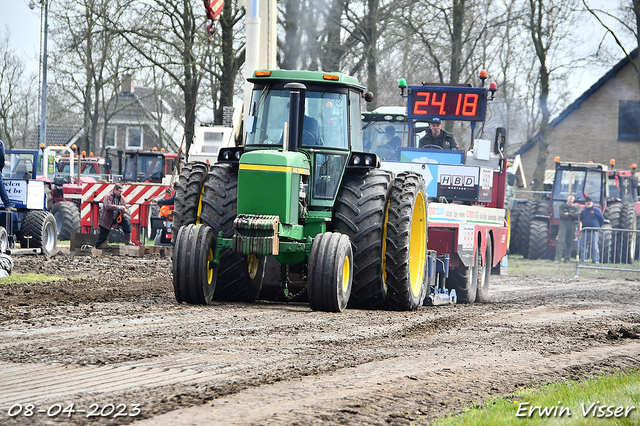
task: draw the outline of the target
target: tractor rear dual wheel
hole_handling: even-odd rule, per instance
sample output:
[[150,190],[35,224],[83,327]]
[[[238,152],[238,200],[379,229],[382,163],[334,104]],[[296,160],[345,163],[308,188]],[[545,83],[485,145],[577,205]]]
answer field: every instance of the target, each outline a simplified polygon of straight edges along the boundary
[[493,251],[490,239],[486,242],[484,256],[484,261],[482,260],[481,241],[478,239],[474,265],[470,267],[451,270],[447,282],[447,287],[455,290],[458,302],[468,304],[476,302],[481,303],[489,302],[488,294],[492,263],[493,261]]
[[178,180],[175,197],[172,227],[172,235],[177,235],[179,227],[197,223],[204,182],[209,168],[209,164],[198,162],[189,163],[184,166]]
[[493,261],[493,255],[492,244],[489,239],[486,243],[484,261],[484,263],[480,254],[480,250],[477,251],[476,263],[482,265],[474,270],[477,272],[476,283],[476,297],[475,302],[480,303],[485,303],[489,301],[488,294],[492,263]]
[[421,305],[425,295],[425,283],[427,244],[427,220],[426,215],[427,209],[425,181],[421,175],[411,172],[403,172],[396,177],[392,185],[388,210],[385,220],[386,237],[385,242],[385,265],[386,301],[389,308],[395,310],[414,310]]
[[385,220],[391,186],[393,178],[392,173],[377,169],[369,171],[358,171],[345,176],[335,203],[333,218],[335,231],[348,236],[350,240],[354,257],[353,270],[353,284],[349,301],[349,307],[363,309],[379,309],[385,307],[386,287],[383,276],[384,271],[383,260],[385,241]]
[[345,235],[339,233],[328,232],[315,236],[311,248],[308,269],[308,281],[307,293],[310,306],[312,310],[331,312],[342,312],[347,306],[352,289],[353,271],[353,254],[349,238]]

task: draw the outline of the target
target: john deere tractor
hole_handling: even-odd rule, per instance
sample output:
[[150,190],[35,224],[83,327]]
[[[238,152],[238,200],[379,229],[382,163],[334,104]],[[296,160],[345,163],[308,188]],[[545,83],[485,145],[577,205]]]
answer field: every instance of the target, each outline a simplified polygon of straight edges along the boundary
[[340,74],[309,71],[265,70],[255,72],[251,81],[254,87],[246,128],[245,146],[220,149],[217,163],[211,166],[201,163],[187,164],[179,180],[176,203],[176,216],[179,222],[173,254],[173,281],[176,300],[194,304],[206,304],[214,300],[238,300],[252,302],[257,298],[264,280],[266,259],[275,260],[281,264],[280,284],[286,289],[288,272],[294,272],[306,279],[306,292],[311,309],[338,312],[347,307],[406,310],[416,309],[424,299],[427,234],[425,184],[421,175],[409,171],[396,176],[380,169],[378,156],[363,151],[360,99],[372,100],[372,96],[354,78]]

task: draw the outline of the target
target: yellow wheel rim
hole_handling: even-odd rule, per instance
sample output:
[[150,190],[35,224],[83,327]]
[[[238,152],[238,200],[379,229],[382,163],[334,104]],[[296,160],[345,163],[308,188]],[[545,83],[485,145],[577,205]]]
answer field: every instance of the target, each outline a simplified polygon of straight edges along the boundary
[[349,285],[350,269],[350,260],[348,256],[345,256],[344,263],[343,261],[342,280],[342,290],[345,294],[347,290]]
[[247,256],[248,269],[248,272],[250,279],[254,279],[256,276],[258,271],[259,261],[258,257],[253,254],[251,254]]
[[214,271],[210,266],[213,259],[214,253],[213,249],[210,248],[208,251],[207,273],[207,282],[210,286],[211,285],[213,280],[213,275]]
[[196,225],[200,224],[200,218],[202,210],[202,203],[204,191],[204,184],[203,186],[199,197],[198,204],[197,214],[196,221]]
[[424,278],[424,265],[426,257],[427,243],[427,229],[426,206],[423,192],[419,192],[416,197],[411,222],[410,249],[410,256],[409,263],[411,286],[411,290],[414,297],[419,297],[422,289],[422,282]]
[[385,211],[385,215],[383,227],[382,252],[382,265],[383,283],[386,288],[386,248],[387,228],[389,212],[389,203],[388,203]]

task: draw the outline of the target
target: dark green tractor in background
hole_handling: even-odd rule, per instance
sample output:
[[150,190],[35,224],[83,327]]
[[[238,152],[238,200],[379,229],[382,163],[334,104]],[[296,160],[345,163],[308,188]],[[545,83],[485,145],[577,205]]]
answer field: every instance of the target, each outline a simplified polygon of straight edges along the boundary
[[175,208],[176,232],[173,260],[173,283],[177,301],[204,305],[214,300],[255,301],[262,287],[267,259],[279,262],[282,267],[281,284],[286,292],[288,271],[295,272],[306,278],[308,302],[313,310],[340,311],[347,308],[415,310],[424,299],[427,250],[427,234],[425,185],[421,175],[411,172],[396,175],[379,169],[378,156],[363,151],[360,99],[372,98],[354,78],[336,73],[275,70],[256,72],[250,81],[255,84],[246,127],[245,146],[220,150],[217,164],[190,163],[185,167],[179,181]]

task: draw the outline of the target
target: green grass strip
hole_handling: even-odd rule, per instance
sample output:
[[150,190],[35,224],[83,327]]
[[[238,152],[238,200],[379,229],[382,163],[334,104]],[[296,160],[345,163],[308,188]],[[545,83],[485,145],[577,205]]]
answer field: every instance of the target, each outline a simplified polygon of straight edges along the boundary
[[438,426],[459,425],[477,426],[482,425],[492,426],[531,425],[604,425],[608,426],[619,425],[640,425],[640,368],[627,373],[620,373],[605,377],[577,382],[571,381],[559,384],[545,386],[539,389],[518,391],[507,398],[499,398],[490,400],[481,407],[475,407],[460,415],[440,419],[434,423]]
[[63,277],[52,275],[48,275],[33,273],[14,273],[8,277],[0,278],[0,285],[18,284],[31,283],[37,283],[57,281],[66,279]]

